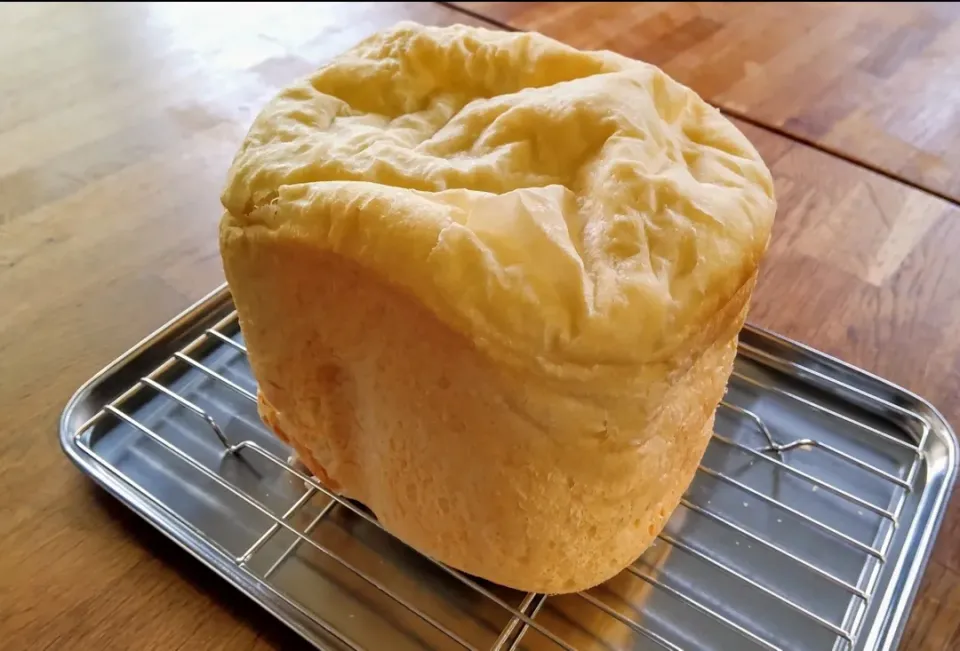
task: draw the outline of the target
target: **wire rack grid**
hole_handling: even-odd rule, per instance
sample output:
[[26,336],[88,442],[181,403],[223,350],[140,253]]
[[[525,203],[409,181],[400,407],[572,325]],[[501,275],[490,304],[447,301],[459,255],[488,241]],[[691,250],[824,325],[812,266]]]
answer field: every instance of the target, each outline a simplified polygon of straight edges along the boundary
[[[194,369],[255,405],[255,393],[204,362],[203,351],[224,347],[246,356],[235,312],[231,312],[103,407],[74,433],[75,446],[105,465],[112,466],[89,441],[94,428],[107,422],[125,423],[268,518],[270,525],[250,546],[237,555],[207,536],[209,544],[256,580],[262,588],[311,619],[345,647],[356,651],[365,648],[353,637],[275,586],[272,579],[281,567],[303,547],[308,547],[338,563],[461,648],[512,651],[522,647],[531,635],[538,635],[556,648],[575,651],[577,647],[538,617],[555,597],[530,593],[511,604],[483,582],[428,558],[434,567],[506,613],[507,621],[488,648],[483,647],[409,600],[388,584],[311,535],[322,522],[340,509],[382,531],[380,523],[364,508],[336,494],[295,464],[252,440],[230,441],[223,428],[204,408],[163,381],[181,369]],[[905,501],[913,489],[929,424],[918,414],[886,401],[882,406],[918,423],[919,441],[902,440],[824,404],[737,371],[730,384],[774,394],[837,421],[906,454],[911,461],[901,471],[888,469],[836,445],[808,438],[778,440],[761,415],[726,398],[717,413],[758,434],[760,444],[749,445],[718,432],[711,445],[740,453],[749,465],[764,464],[776,473],[835,496],[859,511],[874,514],[880,523],[875,540],[863,540],[805,511],[802,505],[778,498],[776,485],[765,491],[737,478],[736,473],[702,463],[697,474],[728,486],[773,512],[797,521],[864,558],[855,580],[835,571],[710,506],[710,501],[687,495],[680,501],[683,509],[813,577],[826,582],[847,595],[843,620],[825,616],[779,587],[760,580],[701,546],[684,540],[681,532],[665,528],[657,542],[673,552],[690,556],[742,587],[778,604],[833,636],[833,649],[852,649],[856,644],[888,556]],[[280,514],[137,419],[131,405],[147,393],[164,398],[193,414],[197,428],[204,428],[222,447],[223,455],[259,457],[303,483],[304,492]],[[638,561],[624,572],[721,625],[756,647],[770,651],[787,651],[782,643],[750,625],[749,618],[734,618],[693,591],[658,577],[655,569]],[[815,450],[854,472],[866,473],[890,488],[890,502],[879,503],[828,481],[792,462],[790,455],[804,454]],[[688,651],[683,645],[612,605],[597,589],[572,596],[628,628],[659,648]],[[257,573],[250,569],[251,561],[266,544],[284,531],[292,540],[266,571]],[[304,528],[293,523],[296,515],[319,494],[329,500]],[[176,512],[128,477],[129,486],[175,518]],[[774,365],[779,361],[763,351],[741,344],[741,352]],[[864,393],[863,400],[875,401],[883,399]],[[203,533],[184,520],[184,525],[203,537]],[[824,382],[840,382],[823,374]]]

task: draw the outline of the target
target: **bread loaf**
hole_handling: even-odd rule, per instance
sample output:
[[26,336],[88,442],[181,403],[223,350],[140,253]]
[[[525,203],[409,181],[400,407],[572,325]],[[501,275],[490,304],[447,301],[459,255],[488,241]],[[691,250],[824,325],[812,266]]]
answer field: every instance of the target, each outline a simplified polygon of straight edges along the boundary
[[656,67],[609,52],[582,52],[540,35],[403,23],[368,38],[277,95],[258,115],[233,162],[222,197],[221,254],[259,390],[260,415],[322,482],[371,508],[387,530],[430,557],[468,573],[517,589],[550,593],[575,592],[603,582],[637,558],[657,535],[689,484],[710,437],[776,210],[771,175],[749,140],[716,110]]

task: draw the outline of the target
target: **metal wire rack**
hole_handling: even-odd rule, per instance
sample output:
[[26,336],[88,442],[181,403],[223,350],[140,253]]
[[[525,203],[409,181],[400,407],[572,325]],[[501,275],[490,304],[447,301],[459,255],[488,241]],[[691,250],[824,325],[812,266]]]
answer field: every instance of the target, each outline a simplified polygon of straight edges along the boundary
[[[779,605],[832,636],[834,649],[854,649],[875,596],[905,504],[915,485],[930,424],[924,416],[810,368],[802,371],[823,383],[837,383],[844,392],[913,424],[919,440],[909,441],[891,435],[868,421],[854,418],[825,402],[817,401],[759,377],[736,371],[731,381],[731,391],[762,391],[856,430],[907,462],[887,465],[838,445],[809,438],[779,439],[747,401],[724,400],[717,417],[742,430],[750,430],[759,443],[750,445],[733,436],[717,433],[699,470],[698,482],[720,482],[766,510],[764,518],[790,518],[830,543],[845,546],[860,563],[855,572],[840,572],[770,536],[744,518],[732,518],[727,510],[710,507],[709,493],[691,488],[678,509],[726,532],[743,543],[845,594],[843,619],[820,612],[775,583],[752,575],[743,566],[683,538],[682,529],[667,527],[658,538],[664,553],[679,553],[695,559],[737,587]],[[506,622],[490,645],[482,647],[416,604],[382,580],[312,535],[319,525],[339,510],[382,530],[381,524],[364,509],[330,490],[299,467],[252,440],[232,441],[206,409],[175,389],[169,379],[185,368],[195,370],[254,404],[252,377],[244,386],[202,361],[209,350],[226,347],[241,356],[246,354],[234,311],[192,340],[103,407],[72,434],[75,445],[100,463],[113,468],[117,462],[103,457],[91,442],[91,432],[100,425],[125,423],[266,517],[270,524],[251,545],[238,554],[212,539],[208,542],[268,592],[311,619],[345,647],[357,651],[365,647],[347,633],[275,586],[271,579],[304,546],[330,558],[461,648],[513,651],[538,638],[567,651],[578,648],[542,617],[557,597],[530,593],[512,603],[483,582],[428,558],[429,564],[506,613]],[[207,430],[229,456],[258,457],[303,483],[304,493],[280,513],[173,443],[136,417],[134,406],[147,395],[166,399],[193,414],[196,426]],[[764,465],[779,477],[829,494],[860,513],[872,514],[877,524],[873,539],[854,536],[836,523],[808,511],[802,503],[781,498],[776,484],[764,488],[741,478],[726,462],[710,463],[729,451],[748,466]],[[785,645],[745,618],[733,616],[683,583],[659,575],[655,565],[639,561],[624,573],[720,625],[759,649],[786,651]],[[687,651],[684,643],[616,606],[610,593],[600,588],[561,599],[576,599],[640,635],[656,647]],[[794,463],[795,455],[823,454],[843,472],[868,474],[879,488],[865,496],[817,475],[815,466]],[[266,571],[256,572],[249,567],[257,552],[283,532],[291,540]],[[751,345],[741,344],[740,354],[775,368],[788,363]],[[303,527],[294,523],[298,513],[318,495],[327,497],[326,505]],[[174,509],[128,478],[129,486],[171,516],[181,518]],[[200,537],[204,535],[194,524],[182,522]]]

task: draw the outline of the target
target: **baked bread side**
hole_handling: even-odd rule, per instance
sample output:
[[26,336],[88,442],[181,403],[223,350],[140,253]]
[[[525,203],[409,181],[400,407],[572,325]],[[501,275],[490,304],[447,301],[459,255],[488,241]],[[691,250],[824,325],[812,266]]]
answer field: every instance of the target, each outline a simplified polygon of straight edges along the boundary
[[371,38],[280,95],[258,117],[234,162],[223,198],[220,249],[259,387],[262,416],[324,482],[369,506],[386,528],[419,550],[458,569],[519,589],[551,593],[578,591],[610,578],[639,555],[663,526],[691,479],[712,433],[713,415],[725,387],[776,207],[769,172],[744,136],[701,99],[651,66],[608,53],[583,53],[536,34],[510,34],[465,27],[433,28],[404,24]]

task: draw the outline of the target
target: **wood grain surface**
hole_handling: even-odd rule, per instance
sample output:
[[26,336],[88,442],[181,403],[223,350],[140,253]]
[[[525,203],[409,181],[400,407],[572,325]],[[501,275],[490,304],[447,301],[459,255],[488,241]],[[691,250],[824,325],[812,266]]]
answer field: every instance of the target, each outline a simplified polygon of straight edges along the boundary
[[[0,140],[0,524],[0,637],[2,649],[305,649],[295,637],[97,489],[64,457],[57,443],[57,418],[78,385],[137,341],[223,281],[216,238],[220,190],[228,163],[258,106],[279,87],[374,30],[405,18],[427,23],[480,22],[436,4],[342,5],[232,5],[228,11],[206,4],[7,4],[0,10]],[[947,201],[768,130],[740,123],[774,171],[780,204],[775,236],[756,296],[751,320],[891,379],[931,400],[956,427],[960,422],[960,209]],[[960,506],[953,500],[901,647],[919,651],[960,649]],[[713,61],[716,78],[735,77],[742,66],[732,52]],[[915,106],[916,98],[895,95],[876,105],[892,113]],[[581,46],[602,46],[602,31],[591,27],[576,37]],[[809,71],[813,63],[800,58],[797,69]],[[802,111],[818,111],[799,96]],[[931,130],[943,129],[934,114]]]
[[464,2],[455,4],[516,27],[541,32],[579,47],[610,49],[654,63],[719,106],[884,171],[945,197],[960,198],[960,3],[756,3],[660,2],[638,3]]

